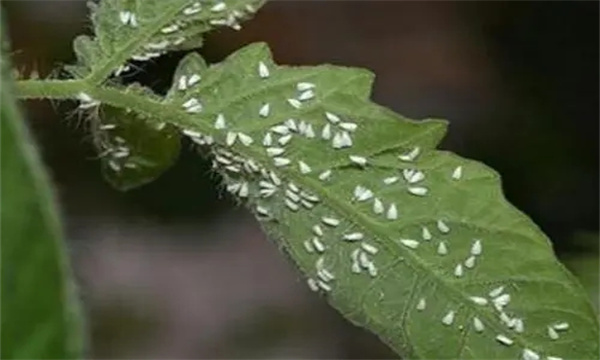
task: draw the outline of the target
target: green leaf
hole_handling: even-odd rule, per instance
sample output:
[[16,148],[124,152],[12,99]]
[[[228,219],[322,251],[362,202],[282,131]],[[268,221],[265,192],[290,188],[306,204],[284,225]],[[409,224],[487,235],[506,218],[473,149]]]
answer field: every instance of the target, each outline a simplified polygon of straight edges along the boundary
[[47,177],[42,166],[15,101],[9,62],[2,56],[1,121],[1,157],[2,169],[0,218],[2,224],[1,231],[2,245],[1,258],[1,339],[0,358],[5,359],[66,359],[82,357],[82,329],[78,303],[74,293],[74,285],[68,262],[66,250],[56,208]]
[[579,283],[556,259],[548,239],[532,221],[504,200],[498,175],[483,164],[435,149],[445,131],[446,123],[438,120],[412,121],[368,101],[373,76],[367,71],[333,66],[293,67],[275,65],[265,44],[253,44],[235,53],[223,62],[201,72],[202,81],[187,90],[172,90],[164,104],[173,112],[174,123],[183,124],[172,104],[187,111],[196,124],[183,129],[196,143],[207,145],[214,156],[214,167],[224,176],[226,189],[251,208],[271,236],[308,278],[309,286],[320,293],[349,320],[372,331],[404,357],[431,359],[595,358],[598,353],[598,324],[591,305]]
[[[146,184],[154,180],[171,167],[178,157],[181,148],[179,131],[173,126],[164,122],[139,115],[129,109],[119,108],[103,104],[90,111],[90,121],[92,133],[96,147],[102,160],[102,171],[105,178],[112,186],[122,191],[126,191]],[[154,96],[145,88],[133,85],[126,90],[132,93],[144,94],[149,97]]]
[[74,40],[74,49],[78,60],[78,64],[65,68],[75,77],[88,79],[92,84],[100,83],[112,73],[117,76],[134,68],[128,61],[146,61],[159,56],[168,51],[189,49],[201,46],[203,34],[217,26],[229,26],[239,30],[239,22],[249,17],[263,4],[265,0],[238,0],[212,1],[184,0],[104,0],[98,3],[88,2],[91,12],[91,18],[95,37],[79,36]]

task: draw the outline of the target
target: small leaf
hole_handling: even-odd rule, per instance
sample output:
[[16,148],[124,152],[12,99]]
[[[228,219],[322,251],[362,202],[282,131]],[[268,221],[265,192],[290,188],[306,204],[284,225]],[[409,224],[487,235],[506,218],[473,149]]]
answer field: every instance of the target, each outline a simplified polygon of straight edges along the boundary
[[112,73],[118,76],[134,68],[127,61],[145,61],[158,57],[168,51],[188,49],[201,46],[203,34],[217,26],[229,26],[239,30],[239,23],[250,16],[263,4],[265,0],[237,0],[215,1],[175,0],[104,0],[98,3],[89,2],[94,33],[94,37],[80,36],[75,39],[74,48],[78,61],[76,65],[65,67],[76,78],[86,78],[92,83],[99,83]]
[[2,247],[1,256],[1,339],[0,358],[5,359],[62,359],[81,358],[83,344],[79,305],[74,293],[74,286],[57,211],[46,174],[15,102],[9,64],[2,53],[2,79],[0,116],[2,177],[0,210]]
[[130,111],[102,105],[99,110],[98,121],[94,122],[94,138],[102,159],[102,165],[104,177],[115,188],[124,191],[143,185],[154,180],[167,170],[177,160],[180,149],[180,135],[172,125],[165,123],[160,123],[156,126],[157,121],[149,121]]
[[214,157],[214,167],[223,175],[226,189],[249,207],[307,277],[309,287],[327,297],[328,301],[353,323],[368,328],[404,357],[431,359],[507,359],[547,357],[592,358],[598,354],[598,323],[588,298],[575,278],[557,261],[547,238],[528,218],[504,200],[498,174],[481,164],[435,149],[445,131],[446,123],[439,120],[411,121],[368,101],[372,76],[367,71],[333,66],[293,67],[275,65],[265,45],[255,43],[235,53],[220,64],[207,68],[197,86],[170,93],[164,104],[186,110],[197,125],[184,128],[186,134],[200,144],[207,144]]

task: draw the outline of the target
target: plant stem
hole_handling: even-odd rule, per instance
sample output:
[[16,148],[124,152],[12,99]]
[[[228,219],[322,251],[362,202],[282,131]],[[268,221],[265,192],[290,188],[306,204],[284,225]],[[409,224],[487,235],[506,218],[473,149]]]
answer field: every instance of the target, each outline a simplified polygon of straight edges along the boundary
[[25,80],[16,82],[16,89],[17,97],[21,99],[77,99],[78,94],[85,93],[94,99],[104,104],[123,109],[129,109],[159,124],[162,119],[169,119],[169,122],[180,127],[205,133],[211,132],[208,122],[198,121],[198,119],[207,115],[194,114],[193,116],[183,110],[177,110],[172,106],[165,106],[165,103],[152,98],[147,95],[140,94],[122,89],[111,87],[101,87],[90,85],[85,80]]

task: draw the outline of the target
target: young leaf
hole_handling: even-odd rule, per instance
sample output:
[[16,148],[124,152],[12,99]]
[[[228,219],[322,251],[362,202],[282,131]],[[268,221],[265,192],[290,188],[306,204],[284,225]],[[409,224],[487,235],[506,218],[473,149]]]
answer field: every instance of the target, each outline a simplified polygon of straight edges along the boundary
[[482,164],[434,149],[445,132],[445,122],[434,120],[413,122],[368,101],[372,77],[367,71],[332,66],[292,67],[274,65],[266,45],[258,44],[248,46],[201,73],[202,81],[195,87],[170,94],[166,102],[187,111],[196,124],[183,130],[198,143],[211,145],[215,168],[224,176],[226,189],[249,205],[266,229],[307,277],[309,286],[327,297],[328,301],[353,323],[370,329],[400,354],[410,358],[534,359],[591,358],[598,354],[598,324],[588,298],[574,277],[557,261],[547,238],[527,217],[504,200],[498,175]]
[[2,169],[0,219],[2,224],[1,231],[2,244],[1,259],[1,339],[0,358],[5,359],[63,359],[80,358],[82,354],[82,330],[79,307],[74,292],[74,286],[67,259],[67,252],[49,184],[31,139],[25,127],[14,98],[8,61],[2,56],[2,85],[0,99],[1,157]]
[[[115,188],[124,191],[143,185],[154,180],[170,167],[177,159],[180,149],[180,135],[172,125],[142,118],[136,113],[118,108],[102,105],[98,110],[98,121],[92,121],[93,127],[92,131],[96,145],[102,158],[102,165],[104,177]],[[158,122],[158,126],[154,125]]]
[[127,61],[146,61],[159,56],[168,51],[188,49],[201,46],[203,34],[217,26],[229,26],[239,30],[239,22],[251,16],[266,0],[239,0],[209,1],[187,0],[104,0],[99,3],[89,2],[95,37],[79,36],[74,40],[74,49],[78,59],[78,64],[65,68],[76,78],[86,78],[92,83],[100,83],[111,74],[118,75],[128,71],[133,67]]

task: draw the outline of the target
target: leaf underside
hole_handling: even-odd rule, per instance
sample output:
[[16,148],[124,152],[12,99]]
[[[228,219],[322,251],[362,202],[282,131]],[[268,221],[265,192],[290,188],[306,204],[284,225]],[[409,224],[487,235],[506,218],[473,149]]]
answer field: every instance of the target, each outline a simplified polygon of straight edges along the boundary
[[151,122],[147,119],[141,118],[137,113],[118,108],[103,105],[98,108],[99,114],[96,120],[91,121],[94,140],[102,159],[102,170],[104,178],[114,187],[122,191],[130,190],[148,183],[154,180],[171,167],[177,159],[180,151],[181,145],[179,132],[172,125],[155,121]]
[[[252,210],[265,229],[307,278],[308,286],[321,294],[349,320],[372,331],[404,357],[431,359],[522,359],[596,358],[598,353],[598,324],[588,298],[575,278],[556,260],[549,241],[534,223],[505,200],[497,173],[482,164],[435,149],[446,130],[446,122],[438,120],[411,121],[369,101],[374,75],[364,70],[327,65],[312,67],[277,66],[265,44],[253,44],[236,52],[220,64],[207,66],[199,55],[192,53],[182,60],[166,98],[150,100],[165,109],[158,118],[146,112],[140,123],[142,138],[161,127],[173,140],[158,141],[166,152],[162,161],[152,161],[161,150],[153,151],[150,140],[130,153],[143,152],[147,163],[155,164],[153,173],[146,180],[159,175],[175,158],[178,151],[170,125],[179,126],[182,133],[213,157],[213,168],[223,176],[224,188]],[[129,2],[107,1],[93,12],[97,39],[81,38],[74,43],[80,64],[71,73],[94,81],[111,72],[118,72],[134,54],[167,38],[169,51],[177,34],[164,36],[160,30],[176,23],[172,18],[194,2],[180,0],[167,2],[141,0]],[[120,12],[134,3],[144,26],[131,29],[120,24]],[[145,179],[116,171],[111,182],[135,186]],[[199,22],[199,34],[207,30],[201,26],[221,12],[208,11]],[[228,2],[228,8],[246,9],[244,0]],[[134,115],[126,113],[120,121],[125,126]],[[135,143],[134,134],[126,142]]]
[[5,359],[66,359],[82,357],[82,331],[79,315],[79,307],[73,291],[73,282],[66,257],[67,253],[48,181],[14,98],[7,60],[2,57],[1,120],[1,157],[2,169],[0,219],[2,224],[1,231],[2,246],[1,257],[1,337],[0,358]]
[[201,58],[193,53],[183,60],[177,76],[201,75],[202,79],[195,87],[178,91],[176,79],[163,104],[188,110],[190,102],[202,104],[202,110],[189,115],[198,125],[184,129],[184,134],[213,153],[213,167],[223,176],[225,188],[251,208],[266,230],[306,276],[310,287],[319,292],[352,323],[370,329],[402,356],[419,358],[476,359],[596,358],[598,351],[598,325],[588,299],[575,278],[557,261],[547,238],[532,221],[504,200],[498,174],[481,164],[435,148],[446,131],[446,123],[438,120],[411,121],[369,101],[373,76],[367,71],[334,66],[292,67],[275,65],[265,44],[253,44],[240,50],[221,63],[202,70]]
[[78,60],[76,64],[64,68],[76,78],[86,78],[95,83],[101,82],[110,74],[120,76],[136,69],[136,65],[130,62],[144,62],[158,57],[170,51],[183,50],[201,47],[203,34],[217,27],[225,26],[240,30],[239,23],[252,15],[266,0],[230,0],[224,1],[170,0],[104,0],[99,2],[87,1],[91,14],[92,28],[95,36],[80,35],[74,40],[74,49]]

